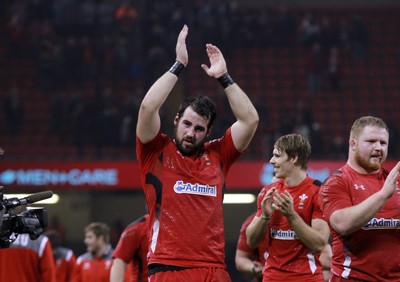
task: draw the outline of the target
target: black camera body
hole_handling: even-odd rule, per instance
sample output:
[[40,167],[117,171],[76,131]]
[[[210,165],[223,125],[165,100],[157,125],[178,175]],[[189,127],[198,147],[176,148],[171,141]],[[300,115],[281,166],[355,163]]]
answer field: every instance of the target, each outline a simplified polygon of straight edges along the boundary
[[0,248],[8,248],[17,237],[20,234],[27,233],[33,241],[36,239],[44,232],[44,228],[48,227],[47,209],[40,207],[28,207],[23,211],[19,213],[15,213],[15,208],[39,201],[45,199],[49,198],[54,194],[50,191],[47,191],[34,194],[24,198],[11,198],[9,199],[5,198],[3,192],[4,188],[0,186]]

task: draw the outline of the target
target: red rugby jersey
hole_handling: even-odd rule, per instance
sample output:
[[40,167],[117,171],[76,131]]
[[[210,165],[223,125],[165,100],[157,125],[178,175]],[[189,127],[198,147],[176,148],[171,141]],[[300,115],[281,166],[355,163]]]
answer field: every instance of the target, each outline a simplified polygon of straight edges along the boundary
[[241,155],[234,145],[229,128],[222,138],[206,142],[203,152],[190,157],[180,154],[174,141],[164,134],[159,133],[151,142],[143,145],[137,137],[137,155],[141,168],[141,179],[150,215],[149,249],[150,253],[149,264],[154,263],[185,267],[225,267],[225,257],[224,248],[225,244],[224,233],[223,211],[222,206],[226,175],[233,162]]
[[57,282],[68,282],[72,280],[73,275],[76,264],[76,258],[72,250],[64,247],[56,247],[53,251],[54,258],[56,266],[56,272]]
[[[400,281],[400,191],[398,188],[395,193],[386,203],[376,215],[361,229],[347,236],[342,237],[331,228],[333,240],[332,245],[333,253],[331,270],[331,274],[336,278],[336,282],[340,278],[367,281]],[[363,201],[381,189],[389,172],[382,170],[375,174],[359,174],[347,164],[326,180],[321,188],[319,200],[325,216],[328,220],[333,212],[337,210],[356,205]]]
[[53,251],[50,242],[46,236],[42,235],[35,240],[31,240],[28,234],[20,234],[12,245],[8,248],[0,249],[0,282],[7,282],[13,281],[24,282],[33,282],[37,281],[56,282],[56,269],[53,258]]
[[258,247],[254,249],[249,246],[248,247],[247,241],[246,230],[256,214],[257,213],[254,213],[248,217],[242,224],[239,236],[237,247],[237,249],[248,253],[253,253],[255,254],[257,259],[256,260],[260,262],[263,265],[265,265],[266,259],[268,256],[268,247],[269,241],[267,236],[265,239]]
[[[291,228],[286,217],[276,210],[273,214],[268,227],[268,234],[270,242],[269,249],[269,254],[263,274],[264,280],[269,281],[323,281],[322,266],[317,256],[307,249]],[[311,226],[312,219],[324,219],[323,215],[318,203],[318,193],[320,187],[314,179],[307,177],[304,181],[297,186],[290,187],[284,185],[284,178],[263,188],[258,196],[257,203],[257,214],[261,215],[262,211],[261,206],[261,201],[268,190],[274,187],[281,193],[287,190],[293,198],[295,210],[306,223]]]
[[[251,248],[247,243],[247,239],[246,230],[256,214],[256,212],[255,212],[247,218],[243,223],[241,227],[238,241],[237,246],[237,250],[240,250],[244,252],[250,253],[254,255],[254,259],[252,260],[255,260],[261,263],[261,265],[265,266],[266,260],[269,254],[268,252],[269,242],[267,235],[265,239],[265,240],[261,242],[259,246],[256,248]],[[258,277],[252,277],[254,278],[250,281],[262,281],[262,276]]]
[[109,244],[105,253],[102,257],[94,257],[91,253],[87,252],[83,254],[77,258],[77,264],[75,268],[73,282],[109,282],[110,278],[110,272],[113,261],[112,256],[113,249]]
[[145,215],[127,226],[121,236],[113,253],[113,258],[119,258],[128,264],[125,274],[125,278],[124,281],[129,282],[147,281],[148,270],[147,265],[148,241],[147,236],[149,219],[149,215]]

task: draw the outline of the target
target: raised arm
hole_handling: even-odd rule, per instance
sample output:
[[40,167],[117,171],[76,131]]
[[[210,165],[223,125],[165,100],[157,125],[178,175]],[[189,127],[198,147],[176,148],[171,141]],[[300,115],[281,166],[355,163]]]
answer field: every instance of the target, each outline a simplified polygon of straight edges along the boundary
[[177,81],[180,70],[188,64],[188,54],[186,46],[186,38],[188,34],[188,28],[185,24],[178,36],[176,47],[176,61],[172,68],[161,76],[150,88],[143,99],[140,106],[136,131],[137,135],[141,142],[146,143],[152,140],[156,136],[160,129],[161,123],[159,112],[160,109],[171,92]]
[[233,80],[228,73],[226,63],[222,53],[217,47],[211,44],[206,44],[206,50],[210,63],[210,67],[202,63],[202,67],[209,76],[216,78],[221,82],[233,113],[236,117],[236,121],[231,128],[232,136],[234,144],[237,150],[242,152],[247,148],[257,129],[259,118],[257,111],[247,95]]

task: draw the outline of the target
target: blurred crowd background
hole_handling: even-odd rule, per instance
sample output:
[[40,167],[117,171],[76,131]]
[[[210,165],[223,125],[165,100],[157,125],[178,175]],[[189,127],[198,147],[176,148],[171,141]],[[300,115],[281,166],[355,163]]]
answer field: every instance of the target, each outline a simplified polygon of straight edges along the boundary
[[135,160],[135,127],[138,106],[148,87],[174,62],[176,37],[184,23],[190,27],[188,40],[189,64],[162,113],[164,118],[171,123],[181,97],[201,93],[209,95],[216,100],[219,108],[215,132],[220,132],[231,124],[232,117],[218,83],[209,79],[200,67],[200,63],[206,63],[205,44],[209,42],[218,45],[225,55],[230,73],[256,104],[261,117],[261,123],[254,139],[243,159],[262,160],[269,158],[272,145],[277,136],[291,132],[298,132],[310,137],[314,159],[346,159],[348,131],[355,117],[368,114],[380,116],[387,121],[391,129],[390,158],[399,158],[400,151],[397,147],[400,115],[399,46],[399,7],[395,1],[384,2],[364,1],[364,5],[337,4],[307,5],[285,6],[258,1],[70,0],[5,0],[0,2],[0,90],[3,109],[0,118],[0,143],[6,154],[1,158],[10,160]]

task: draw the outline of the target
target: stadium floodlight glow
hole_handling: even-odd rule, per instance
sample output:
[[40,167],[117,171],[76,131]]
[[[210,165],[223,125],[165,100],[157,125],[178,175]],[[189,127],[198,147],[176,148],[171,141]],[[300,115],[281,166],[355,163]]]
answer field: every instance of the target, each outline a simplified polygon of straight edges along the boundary
[[236,194],[225,194],[224,197],[223,204],[247,204],[254,203],[256,200],[256,196],[252,194],[248,193],[244,193],[240,194],[238,193],[234,193]]
[[[53,205],[51,204],[56,204],[58,203],[60,198],[58,194],[53,194],[51,198],[46,199],[39,201],[38,201],[32,204],[42,204],[40,205],[46,204]],[[22,194],[4,194],[4,197],[8,199],[11,198],[24,198],[32,194],[24,194],[20,193]],[[30,205],[32,205],[31,203]]]

